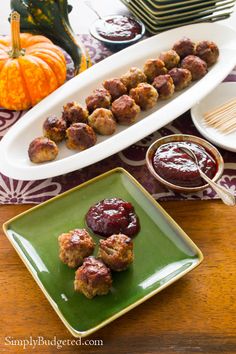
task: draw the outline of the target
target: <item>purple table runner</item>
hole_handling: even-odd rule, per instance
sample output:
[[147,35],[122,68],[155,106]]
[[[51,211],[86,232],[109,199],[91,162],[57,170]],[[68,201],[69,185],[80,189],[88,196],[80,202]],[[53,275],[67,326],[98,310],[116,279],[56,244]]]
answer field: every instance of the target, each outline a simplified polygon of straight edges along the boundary
[[[119,166],[127,170],[152,194],[154,198],[159,200],[206,199],[213,199],[217,198],[215,192],[210,188],[194,194],[181,194],[168,190],[154,179],[147,170],[145,163],[145,154],[148,148],[153,141],[162,136],[178,133],[192,134],[197,136],[201,136],[196,129],[192,122],[189,111],[171,123],[124,150],[114,155],[91,166],[63,175],[43,180],[33,181],[24,181],[14,180],[7,177],[0,173],[0,204],[15,204],[40,203],[88,180],[102,173]],[[220,182],[223,185],[228,187],[236,196],[236,154],[222,149],[220,149],[225,162],[225,170]],[[93,63],[97,62],[112,54],[110,51],[89,35],[82,35],[81,38],[88,50]],[[7,131],[24,113],[0,109],[0,139]],[[66,54],[68,71],[66,72],[69,80],[73,74],[73,63]],[[236,71],[233,71],[224,81],[236,81]]]

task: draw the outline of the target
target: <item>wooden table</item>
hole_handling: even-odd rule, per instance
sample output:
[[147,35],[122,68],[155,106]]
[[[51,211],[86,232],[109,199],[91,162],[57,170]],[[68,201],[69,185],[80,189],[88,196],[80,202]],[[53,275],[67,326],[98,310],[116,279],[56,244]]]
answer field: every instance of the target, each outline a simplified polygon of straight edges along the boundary
[[[148,353],[236,353],[236,279],[235,275],[236,265],[236,245],[235,240],[236,226],[236,207],[226,207],[219,201],[177,201],[161,203],[166,210],[201,249],[205,257],[204,261],[200,266],[172,285],[146,302],[92,335],[87,339],[94,340],[103,340],[103,346],[83,345],[78,346],[66,345],[59,352],[99,353],[108,354],[124,353],[129,354]],[[5,336],[20,339],[42,336],[46,339],[73,339],[49,304],[20,259],[6,238],[1,231],[0,244],[0,282],[1,286],[0,299],[1,308],[0,343],[0,351],[15,353],[24,350],[19,346],[10,347],[5,345]],[[0,206],[0,219],[1,223],[27,209],[31,206],[21,206]],[[57,352],[56,347],[38,346],[36,352],[50,353]],[[28,347],[29,352],[34,351]]]

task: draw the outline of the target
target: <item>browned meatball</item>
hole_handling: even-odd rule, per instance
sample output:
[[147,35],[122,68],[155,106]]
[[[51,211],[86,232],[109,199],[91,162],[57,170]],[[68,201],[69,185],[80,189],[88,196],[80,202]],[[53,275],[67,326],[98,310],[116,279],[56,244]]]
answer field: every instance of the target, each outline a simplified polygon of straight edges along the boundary
[[215,43],[214,42],[205,40],[198,43],[196,47],[196,55],[206,62],[208,66],[208,67],[216,63],[217,60],[219,56],[219,49]]
[[165,67],[165,63],[160,59],[158,58],[156,59],[150,59],[146,60],[145,64],[143,69],[148,81],[151,82],[153,81],[156,76],[163,75],[167,73],[167,68]]
[[100,89],[95,89],[91,95],[86,98],[86,102],[87,108],[90,113],[94,111],[95,109],[100,108],[109,108],[111,103],[111,96],[109,92],[109,91],[104,88],[98,88]]
[[117,121],[121,124],[125,125],[129,125],[135,122],[136,118],[140,111],[140,108],[135,102],[132,98],[127,95],[123,95],[112,103],[112,111]]
[[167,50],[169,51],[162,52],[159,57],[164,63],[167,69],[169,70],[175,67],[179,64],[180,60],[180,58],[176,51],[172,50]]
[[106,295],[110,291],[112,284],[111,270],[100,260],[94,257],[90,256],[85,259],[81,267],[78,268],[75,274],[74,289],[79,292],[84,294],[87,298],[91,299],[97,295]]
[[105,135],[110,135],[114,133],[116,129],[116,122],[114,118],[113,114],[110,110],[103,108],[98,108],[89,116],[88,120],[89,124],[98,134]]
[[173,95],[175,87],[171,76],[167,74],[165,75],[160,75],[155,78],[153,82],[153,85],[157,91],[161,99],[167,99],[169,98]]
[[178,41],[174,44],[172,49],[177,52],[177,54],[181,57],[179,58],[183,58],[189,55],[194,55],[195,53],[195,43],[190,39],[186,37],[183,37],[182,39]]
[[92,238],[89,234],[85,229],[76,229],[66,233],[61,234],[58,239],[59,243],[59,256],[62,262],[66,264],[72,268],[79,266],[83,263],[83,259],[89,256],[94,252],[95,244]]
[[60,142],[65,138],[67,125],[65,120],[61,118],[60,119],[54,115],[50,115],[45,121],[43,125],[43,132],[44,136],[56,142]]
[[200,79],[207,74],[207,65],[205,61],[204,61],[200,58],[194,55],[189,55],[182,60],[181,65],[182,68],[187,69],[191,72],[192,78],[192,80],[196,80]]
[[155,88],[151,85],[147,83],[140,83],[137,87],[130,90],[130,97],[134,99],[137,105],[138,105],[144,110],[152,108],[156,103],[158,98],[158,93]]
[[98,255],[109,268],[115,271],[122,271],[126,269],[133,261],[134,257],[133,250],[133,243],[131,239],[127,236],[123,234],[116,234],[118,235],[113,235],[104,240],[100,240],[99,244],[99,248]]
[[53,160],[57,157],[58,153],[58,148],[55,142],[45,137],[39,137],[35,139],[30,143],[28,151],[28,155],[30,159],[33,163],[40,163],[49,161]]
[[127,89],[125,85],[123,83],[119,78],[111,78],[113,79],[109,79],[105,81],[104,80],[103,86],[104,86],[106,90],[108,90],[112,98],[112,100],[114,100],[127,93]]
[[123,84],[127,87],[128,91],[132,88],[136,87],[139,83],[144,82],[148,81],[147,80],[146,76],[142,70],[136,67],[132,67],[123,75],[121,76],[121,80]]
[[66,134],[67,139],[66,142],[67,147],[70,149],[81,151],[86,149],[94,145],[95,145],[97,139],[94,130],[88,125],[84,123],[74,123],[67,129]]
[[175,87],[175,91],[179,91],[185,88],[190,84],[192,80],[192,76],[190,71],[188,69],[178,68],[174,68],[170,70],[168,74],[172,77]]
[[62,116],[65,121],[66,121],[68,126],[74,123],[86,123],[87,121],[88,115],[88,111],[76,102],[74,101],[72,102],[70,102],[63,106],[63,111]]

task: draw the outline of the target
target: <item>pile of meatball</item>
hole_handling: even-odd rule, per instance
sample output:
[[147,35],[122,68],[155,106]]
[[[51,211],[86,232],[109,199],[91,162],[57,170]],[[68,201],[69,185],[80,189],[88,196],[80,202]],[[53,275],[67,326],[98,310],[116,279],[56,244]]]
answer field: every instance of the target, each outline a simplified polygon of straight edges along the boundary
[[134,259],[133,244],[131,238],[123,234],[114,234],[105,239],[100,239],[97,257],[92,256],[95,246],[93,239],[86,229],[76,229],[66,233],[61,234],[58,239],[59,243],[59,256],[62,262],[66,264],[71,268],[75,268],[80,267],[76,271],[75,275],[74,286],[75,291],[80,292],[90,299],[97,295],[106,295],[111,290],[112,284],[112,275],[111,270],[119,272],[127,269]]
[[187,87],[193,81],[201,79],[208,71],[208,67],[212,66],[217,60],[219,56],[219,50],[217,46],[214,42],[205,40],[195,43],[190,38],[184,37],[173,45],[172,49],[161,53],[157,58],[151,59],[147,59],[142,70],[136,67],[132,67],[123,75],[119,78],[113,78],[103,81],[103,87],[94,90],[91,95],[86,98],[86,109],[76,102],[67,103],[63,108],[62,117],[51,116],[46,119],[43,126],[43,137],[36,138],[31,143],[28,150],[28,154],[31,161],[35,163],[39,163],[52,160],[56,158],[58,154],[58,143],[65,139],[68,148],[74,150],[81,151],[95,145],[97,138],[96,134],[105,135],[111,135],[115,132],[117,124],[125,125],[129,125],[135,122],[140,111],[149,109],[155,106],[159,99],[164,100],[168,99],[173,95],[175,91],[179,91]]

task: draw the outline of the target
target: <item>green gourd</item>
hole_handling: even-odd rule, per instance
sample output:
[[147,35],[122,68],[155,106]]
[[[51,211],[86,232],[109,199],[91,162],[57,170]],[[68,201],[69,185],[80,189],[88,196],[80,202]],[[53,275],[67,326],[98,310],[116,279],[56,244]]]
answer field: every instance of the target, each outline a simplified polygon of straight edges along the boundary
[[83,46],[78,40],[72,30],[69,20],[68,14],[72,8],[67,2],[67,0],[11,0],[11,8],[19,13],[21,17],[21,23],[20,28],[21,32],[26,32],[36,34],[41,34],[52,40],[56,44],[65,50],[71,57],[74,63],[75,69],[75,75],[85,70],[91,65],[89,57]]

